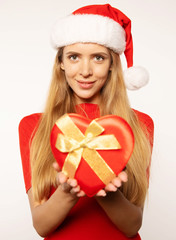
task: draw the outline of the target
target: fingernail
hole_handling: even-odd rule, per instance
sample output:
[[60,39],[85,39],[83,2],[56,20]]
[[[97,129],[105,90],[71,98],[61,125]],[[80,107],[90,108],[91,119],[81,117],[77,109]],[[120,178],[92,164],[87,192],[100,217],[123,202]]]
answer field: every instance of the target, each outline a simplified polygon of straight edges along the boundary
[[81,190],[78,194],[77,192],[77,197],[81,197],[85,196],[85,193]]
[[103,192],[102,195],[102,197],[105,197],[107,195],[106,192]]
[[72,180],[72,182],[70,182],[70,186],[75,187],[76,187],[77,183],[77,181],[76,180]]
[[117,186],[116,188],[113,184],[111,187],[111,191],[115,192],[116,190],[117,192]]

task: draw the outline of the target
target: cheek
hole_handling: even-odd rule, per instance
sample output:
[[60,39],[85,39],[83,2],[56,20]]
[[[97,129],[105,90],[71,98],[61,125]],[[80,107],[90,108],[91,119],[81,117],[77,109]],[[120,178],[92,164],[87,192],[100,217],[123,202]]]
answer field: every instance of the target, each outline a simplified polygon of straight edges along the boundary
[[71,78],[75,76],[76,76],[76,75],[78,71],[77,67],[75,66],[69,65],[68,67],[66,64],[65,69],[65,74],[66,78]]
[[109,73],[109,67],[105,66],[104,67],[96,68],[95,72],[94,72],[97,77],[103,80],[107,78]]

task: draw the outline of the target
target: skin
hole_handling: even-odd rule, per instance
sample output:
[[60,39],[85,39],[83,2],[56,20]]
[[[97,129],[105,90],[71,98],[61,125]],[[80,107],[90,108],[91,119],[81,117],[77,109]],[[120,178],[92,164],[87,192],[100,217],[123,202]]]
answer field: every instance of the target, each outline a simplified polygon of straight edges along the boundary
[[72,88],[77,104],[84,102],[99,103],[100,91],[103,86],[107,80],[108,74],[111,68],[111,57],[109,52],[107,48],[97,44],[84,44],[78,43],[64,47],[62,61],[61,65],[61,69],[65,71],[65,74],[68,85]]
[[[78,43],[64,47],[61,65],[61,69],[65,71],[66,81],[73,90],[76,101],[77,104],[85,102],[94,103],[98,104],[100,99],[100,92],[106,81],[108,74],[111,69],[111,57],[107,48],[97,44],[86,44]],[[85,194],[80,188],[76,180],[67,178],[61,171],[57,163],[52,164],[57,173],[57,182],[58,186],[55,192],[49,199],[45,199],[40,203],[36,203],[33,198],[32,192],[32,188],[28,191],[28,195],[33,221],[33,225],[40,236],[45,237],[56,229],[64,220],[73,206],[76,204],[80,197],[86,196]],[[101,190],[96,194],[95,199],[105,212],[109,218],[126,236],[131,237],[137,234],[142,224],[142,220],[143,208],[133,204],[126,199],[119,189],[122,184],[128,180],[128,176],[124,170],[119,175],[112,180],[105,188]]]

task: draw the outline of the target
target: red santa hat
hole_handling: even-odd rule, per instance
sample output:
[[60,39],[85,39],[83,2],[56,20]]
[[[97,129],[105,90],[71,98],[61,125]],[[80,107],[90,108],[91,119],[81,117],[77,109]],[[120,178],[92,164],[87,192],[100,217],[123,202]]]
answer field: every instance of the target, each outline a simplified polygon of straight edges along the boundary
[[138,89],[144,86],[148,83],[149,77],[148,73],[143,67],[139,67],[133,66],[133,43],[131,31],[131,20],[125,15],[122,12],[108,4],[103,5],[91,5],[80,8],[72,13],[72,14],[64,18],[58,20],[53,27],[51,34],[51,40],[52,46],[56,49],[64,46],[69,45],[80,42],[85,43],[96,43],[107,47],[111,49],[115,52],[119,54],[124,53],[126,58],[128,68],[124,72],[124,78],[126,86],[129,90],[133,90]]

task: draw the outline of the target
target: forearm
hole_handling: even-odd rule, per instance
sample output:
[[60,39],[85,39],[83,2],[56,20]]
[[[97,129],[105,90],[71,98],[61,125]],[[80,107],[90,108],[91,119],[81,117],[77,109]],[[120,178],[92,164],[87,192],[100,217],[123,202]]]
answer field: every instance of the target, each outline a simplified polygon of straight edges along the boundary
[[46,201],[42,204],[41,205],[37,205],[33,202],[32,197],[32,191],[28,193],[30,199],[30,203],[34,227],[40,236],[45,237],[56,229],[64,220],[73,206],[75,205],[78,199],[77,197],[70,194],[71,193],[66,193],[62,191],[61,187],[59,186],[53,195]]
[[118,190],[115,192],[109,192],[106,197],[96,197],[96,199],[99,204],[104,210],[113,223],[114,223],[119,230],[123,232],[126,236],[131,237],[135,235],[136,235],[140,228],[142,223],[142,215],[143,213],[142,208],[135,205],[128,201],[121,192],[122,191]]

